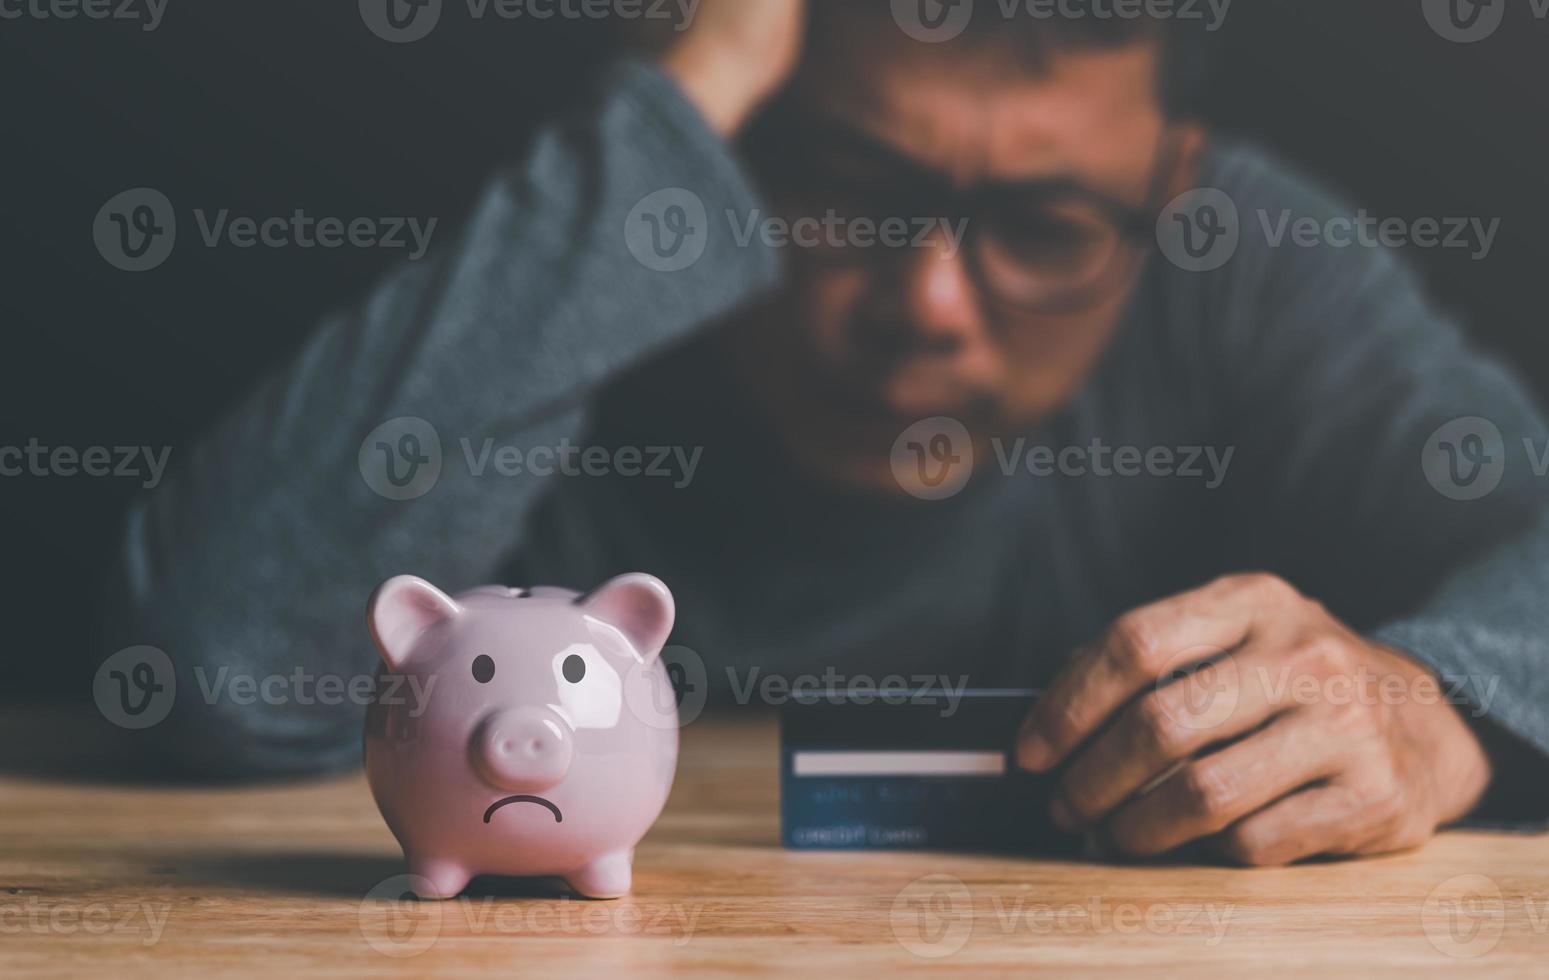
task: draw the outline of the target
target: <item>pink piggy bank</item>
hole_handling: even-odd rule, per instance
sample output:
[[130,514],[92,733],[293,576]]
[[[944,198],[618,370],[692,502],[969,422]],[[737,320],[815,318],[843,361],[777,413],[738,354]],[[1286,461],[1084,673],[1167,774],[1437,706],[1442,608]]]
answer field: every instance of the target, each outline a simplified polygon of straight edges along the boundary
[[424,899],[452,898],[476,875],[558,876],[582,897],[613,898],[630,892],[634,848],[660,814],[673,782],[678,744],[676,695],[658,657],[674,622],[674,602],[665,584],[646,574],[616,578],[584,597],[565,590],[483,587],[452,598],[418,577],[396,577],[380,587],[370,601],[368,623],[387,668],[379,696],[367,713],[365,765],[375,800],[405,854],[415,891]]

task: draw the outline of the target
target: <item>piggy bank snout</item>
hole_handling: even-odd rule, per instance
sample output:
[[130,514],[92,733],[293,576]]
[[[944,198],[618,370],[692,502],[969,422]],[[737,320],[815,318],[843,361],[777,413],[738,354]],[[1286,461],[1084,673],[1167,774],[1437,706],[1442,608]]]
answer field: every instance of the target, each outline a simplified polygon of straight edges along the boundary
[[524,707],[497,711],[485,717],[478,727],[471,748],[474,763],[487,781],[500,788],[515,791],[540,791],[559,783],[568,772],[574,752],[574,740],[567,724],[553,711],[536,707]]

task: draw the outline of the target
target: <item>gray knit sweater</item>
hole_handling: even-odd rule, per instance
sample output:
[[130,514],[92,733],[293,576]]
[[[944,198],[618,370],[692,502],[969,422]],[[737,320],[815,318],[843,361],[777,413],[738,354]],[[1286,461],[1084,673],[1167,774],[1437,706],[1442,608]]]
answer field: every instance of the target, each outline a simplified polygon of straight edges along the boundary
[[[592,108],[540,133],[523,159],[493,182],[458,236],[392,275],[355,308],[324,320],[299,356],[217,426],[132,513],[124,540],[113,643],[159,645],[178,667],[178,706],[159,732],[173,757],[221,773],[282,773],[337,768],[358,760],[361,707],[284,698],[240,704],[207,690],[214,674],[369,675],[374,664],[361,613],[372,587],[395,573],[417,573],[450,591],[489,582],[587,587],[626,569],[652,571],[674,588],[681,618],[673,642],[694,650],[714,698],[757,700],[762,677],[939,678],[981,686],[1043,682],[1071,651],[1121,611],[1236,570],[1276,571],[1351,624],[1433,667],[1470,713],[1516,740],[1537,763],[1549,752],[1549,541],[1545,423],[1510,373],[1470,350],[1393,254],[1370,247],[1272,245],[1282,213],[1328,217],[1341,212],[1306,183],[1248,149],[1218,147],[1201,182],[1227,191],[1241,211],[1239,250],[1219,271],[1193,273],[1153,257],[1109,353],[1060,413],[1000,448],[960,494],[942,501],[866,497],[811,483],[788,465],[699,342],[712,324],[777,281],[779,255],[732,232],[758,204],[739,163],[663,75],[636,65],[615,74]],[[624,224],[642,198],[665,188],[689,188],[704,203],[711,231],[703,258],[680,272],[651,268],[630,250]],[[377,453],[404,469],[439,443],[440,471],[427,491],[402,501],[366,475]],[[424,419],[436,438],[403,443],[403,425],[399,418]],[[1469,442],[1475,423],[1470,418],[1489,420],[1504,444]],[[1434,462],[1464,448],[1454,472]]]

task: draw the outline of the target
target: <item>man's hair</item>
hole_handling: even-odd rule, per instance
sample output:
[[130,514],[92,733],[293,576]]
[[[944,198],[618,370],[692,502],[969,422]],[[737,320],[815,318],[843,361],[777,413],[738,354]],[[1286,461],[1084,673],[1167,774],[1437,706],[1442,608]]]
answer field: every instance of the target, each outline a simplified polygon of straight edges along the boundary
[[[992,0],[904,0],[940,9],[944,5],[969,3],[972,15],[965,26],[949,40],[939,43],[1000,46],[1016,55],[1024,66],[1037,72],[1061,51],[1117,48],[1139,43],[1156,43],[1160,48],[1159,91],[1165,108],[1178,115],[1195,112],[1208,72],[1210,35],[1198,22],[1155,16],[1140,9],[1127,16],[1115,16],[1114,0]],[[862,12],[896,20],[897,5],[891,0],[819,0],[814,6],[814,31],[823,32],[823,21],[834,12]],[[1008,6],[1015,10],[1009,17],[1005,12]]]

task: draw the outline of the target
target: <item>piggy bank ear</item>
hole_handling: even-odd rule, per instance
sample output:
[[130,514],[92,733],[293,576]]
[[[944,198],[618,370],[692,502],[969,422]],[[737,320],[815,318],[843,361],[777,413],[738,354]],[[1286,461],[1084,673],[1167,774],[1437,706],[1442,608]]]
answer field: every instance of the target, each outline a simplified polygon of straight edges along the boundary
[[406,663],[420,635],[430,626],[461,614],[462,608],[454,600],[426,581],[412,576],[400,576],[390,580],[378,588],[370,600],[368,611],[368,625],[389,669],[398,670]]
[[588,614],[620,630],[647,661],[658,656],[672,629],[675,618],[675,603],[666,585],[653,576],[636,573],[617,577],[576,601]]

